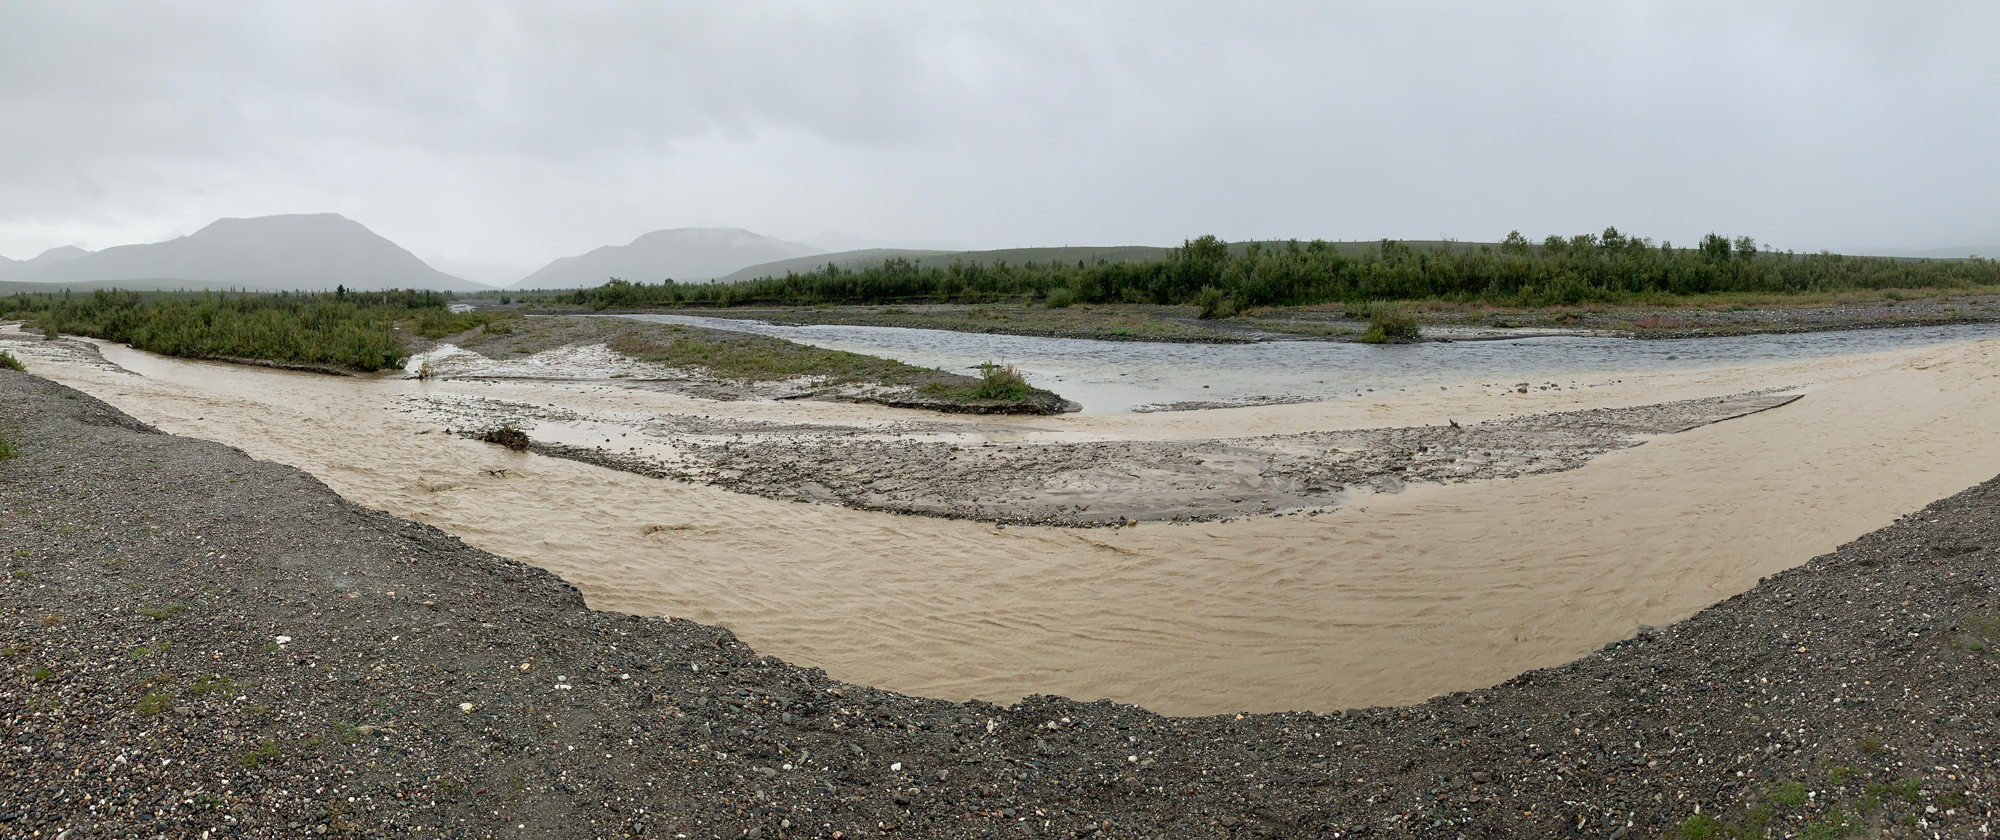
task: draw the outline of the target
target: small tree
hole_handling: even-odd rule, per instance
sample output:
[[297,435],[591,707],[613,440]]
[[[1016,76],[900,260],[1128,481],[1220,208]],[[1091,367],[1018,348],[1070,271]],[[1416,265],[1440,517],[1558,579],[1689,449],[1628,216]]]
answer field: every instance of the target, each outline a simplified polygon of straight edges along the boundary
[[1712,232],[1702,238],[1699,248],[1700,252],[1706,257],[1715,261],[1727,261],[1731,255],[1732,248],[1728,239]]

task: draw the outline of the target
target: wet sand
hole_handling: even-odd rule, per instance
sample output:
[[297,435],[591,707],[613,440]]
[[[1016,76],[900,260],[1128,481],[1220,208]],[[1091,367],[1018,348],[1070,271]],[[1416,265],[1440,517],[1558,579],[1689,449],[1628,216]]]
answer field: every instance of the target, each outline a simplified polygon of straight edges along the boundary
[[1758,366],[1630,376],[1529,393],[1482,382],[1360,401],[1157,414],[984,420],[969,435],[996,440],[1163,440],[1478,421],[1548,411],[1642,405],[1802,384],[1805,397],[1790,405],[1609,452],[1573,471],[1373,495],[1327,515],[1113,529],[1010,527],[784,502],[537,456],[460,439],[404,410],[403,398],[428,392],[530,400],[593,411],[676,412],[772,422],[912,423],[925,415],[864,405],[712,402],[608,388],[347,379],[165,359],[107,345],[103,355],[140,376],[26,355],[29,371],[75,386],[172,433],[208,438],[311,472],[348,499],[448,530],[475,546],[558,572],[600,609],[681,616],[727,626],[761,651],[824,668],[839,678],[930,696],[1003,700],[1034,693],[1113,698],[1173,714],[1346,707],[1411,702],[1439,692],[1492,684],[1527,669],[1560,664],[1644,625],[1671,622],[2000,471],[2000,394],[1992,387],[1995,341],[1914,350]]

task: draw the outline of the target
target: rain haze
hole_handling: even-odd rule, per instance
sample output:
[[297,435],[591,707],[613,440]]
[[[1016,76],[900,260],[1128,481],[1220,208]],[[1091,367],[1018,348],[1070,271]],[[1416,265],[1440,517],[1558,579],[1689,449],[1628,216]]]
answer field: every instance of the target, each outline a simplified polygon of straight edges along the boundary
[[1532,237],[1619,228],[1684,243],[1713,230],[1803,252],[1985,248],[2000,243],[2000,120],[1989,104],[2000,100],[2000,7],[1989,3],[1867,5],[1842,3],[682,4],[137,4],[0,2],[0,254],[22,260],[59,245],[94,249],[184,236],[218,218],[332,212],[361,222],[443,270],[493,284],[509,283],[552,260],[669,227],[736,227],[790,240],[955,244],[975,248],[1176,243],[1185,237],[1494,240],[1517,228]]

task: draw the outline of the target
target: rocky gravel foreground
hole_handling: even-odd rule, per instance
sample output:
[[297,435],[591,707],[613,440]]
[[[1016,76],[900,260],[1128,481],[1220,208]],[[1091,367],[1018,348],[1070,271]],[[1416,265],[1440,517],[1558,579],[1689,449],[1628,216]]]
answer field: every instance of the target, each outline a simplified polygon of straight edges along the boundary
[[159,434],[93,398],[28,375],[0,370],[0,435],[21,453],[0,463],[0,722],[0,836],[57,838],[140,837],[1232,838],[1237,837],[1985,837],[1994,805],[2000,630],[1993,569],[2000,535],[2000,481],[1979,485],[1668,628],[1650,629],[1576,662],[1406,708],[1171,719],[1132,706],[1040,696],[1009,706],[895,696],[756,654],[719,627],[590,611],[573,589],[543,570],[471,549],[439,531],[346,503],[310,476],[213,443]]

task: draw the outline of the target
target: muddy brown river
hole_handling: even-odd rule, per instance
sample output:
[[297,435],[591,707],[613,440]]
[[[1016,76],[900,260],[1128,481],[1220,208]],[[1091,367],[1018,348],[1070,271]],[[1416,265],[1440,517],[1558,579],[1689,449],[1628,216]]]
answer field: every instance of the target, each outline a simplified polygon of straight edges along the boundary
[[1035,692],[1132,702],[1169,714],[1338,708],[1416,701],[1435,693],[1492,684],[1527,669],[1561,663],[1647,624],[1669,623],[1934,500],[2000,473],[2000,343],[1989,340],[1734,366],[1592,374],[1594,387],[1520,393],[1473,380],[1358,400],[1171,413],[980,419],[968,440],[1168,440],[1486,420],[1538,412],[1647,404],[1792,386],[1805,397],[1776,409],[1651,439],[1566,472],[1356,496],[1332,513],[1120,528],[1009,527],[775,500],[502,449],[453,436],[409,399],[427,394],[561,406],[601,418],[568,434],[618,440],[616,417],[690,416],[779,422],[900,423],[938,418],[865,405],[704,401],[589,382],[422,382],[393,378],[342,378],[170,359],[103,344],[111,369],[82,354],[32,346],[12,336],[30,371],[86,391],[165,431],[210,439],[308,471],[354,502],[440,527],[483,549],[545,567],[574,583],[597,608],[681,616],[727,626],[762,652],[825,668],[837,677],[928,696],[1005,701]]

